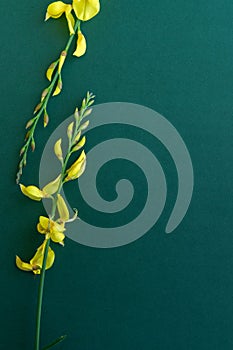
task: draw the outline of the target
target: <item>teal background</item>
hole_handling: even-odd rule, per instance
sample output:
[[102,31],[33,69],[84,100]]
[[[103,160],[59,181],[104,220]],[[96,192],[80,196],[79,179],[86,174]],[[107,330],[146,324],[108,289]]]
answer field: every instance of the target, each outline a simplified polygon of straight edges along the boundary
[[[141,239],[124,247],[107,250],[85,247],[67,239],[65,248],[56,247],[56,265],[47,273],[43,314],[42,341],[44,345],[61,334],[68,334],[68,339],[56,349],[98,350],[107,349],[115,350],[148,349],[165,350],[231,350],[233,346],[233,280],[232,189],[233,65],[233,1],[156,0],[144,2],[137,0],[102,1],[102,12],[93,20],[84,24],[83,29],[88,41],[88,54],[79,59],[69,56],[63,75],[64,88],[62,94],[52,100],[49,107],[50,123],[46,131],[39,126],[36,152],[30,158],[23,180],[25,184],[38,183],[38,171],[41,153],[49,135],[79,104],[86,91],[91,90],[97,95],[96,103],[121,101],[140,104],[152,108],[167,118],[177,129],[185,141],[192,158],[195,176],[195,185],[192,203],[184,220],[174,233],[165,236],[164,230],[177,190],[174,167],[160,145],[147,141],[165,164],[169,190],[168,202],[159,222]],[[44,73],[49,64],[55,59],[66,42],[68,33],[64,19],[42,23],[48,2],[40,0],[9,1],[3,0],[1,10],[1,130],[1,248],[0,260],[1,284],[0,349],[33,349],[34,324],[38,279],[32,275],[18,271],[13,264],[16,253],[24,259],[29,259],[41,240],[35,229],[38,216],[43,213],[42,205],[23,197],[14,181],[19,148],[22,143],[25,122],[29,119],[43,89],[47,84]],[[139,192],[145,193],[137,177]],[[142,205],[139,200],[135,205],[135,211]],[[107,184],[101,184],[103,193]]]

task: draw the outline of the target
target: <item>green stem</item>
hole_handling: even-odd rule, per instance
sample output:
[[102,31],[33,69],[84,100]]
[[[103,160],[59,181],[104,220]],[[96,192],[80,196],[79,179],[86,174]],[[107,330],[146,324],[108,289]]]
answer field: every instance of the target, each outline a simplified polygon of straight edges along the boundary
[[[59,185],[57,190],[54,196],[51,212],[50,219],[53,220],[55,216],[56,212],[57,204],[57,198],[61,191],[64,183],[64,179],[67,166],[70,157],[72,153],[72,148],[75,143],[75,138],[79,130],[80,125],[86,111],[89,105],[89,102],[91,98],[93,99],[92,95],[87,98],[86,104],[83,108],[81,113],[80,118],[76,119],[75,124],[75,129],[70,143],[69,141],[69,145],[67,153],[63,163],[62,161],[61,177]],[[43,297],[44,285],[46,269],[46,265],[50,243],[50,237],[46,242],[41,272],[40,276],[40,280],[38,294],[37,310],[36,319],[36,327],[35,346],[35,350],[40,350],[40,341],[41,319],[42,305]],[[66,338],[63,336],[48,346],[47,349],[51,347]]]
[[42,302],[43,298],[44,284],[45,277],[46,265],[49,247],[50,243],[50,239],[48,239],[46,243],[44,255],[42,268],[41,270],[39,287],[38,294],[37,310],[36,323],[36,327],[35,346],[35,350],[39,350],[40,348],[40,336],[41,320]]
[[[47,108],[47,104],[49,100],[54,89],[54,87],[57,82],[59,78],[59,73],[57,69],[56,71],[51,82],[51,83],[48,88],[48,92],[46,96],[42,102],[42,104],[39,111],[36,116],[32,126],[30,130],[29,131],[29,135],[23,147],[24,147],[24,151],[21,159],[19,163],[18,171],[16,179],[16,182],[19,183],[20,178],[22,174],[22,168],[26,165],[27,157],[28,150],[30,146],[32,140],[34,140],[34,133],[39,120],[40,120],[41,116],[46,109]],[[80,28],[80,20],[77,19],[74,27],[74,31],[75,33],[70,35],[64,50],[68,53],[69,49],[78,29]],[[59,61],[58,59],[57,64],[58,66]]]

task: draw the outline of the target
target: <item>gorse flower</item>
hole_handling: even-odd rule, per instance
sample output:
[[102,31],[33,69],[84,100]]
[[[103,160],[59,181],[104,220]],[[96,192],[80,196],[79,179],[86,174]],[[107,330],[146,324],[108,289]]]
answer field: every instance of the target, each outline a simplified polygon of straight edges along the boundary
[[65,13],[69,29],[70,33],[70,34],[74,34],[74,25],[75,21],[73,15],[71,14],[72,8],[73,7],[69,4],[66,4],[61,1],[57,1],[50,4],[47,9],[45,20],[47,20],[51,17],[56,19],[63,15]]
[[[48,217],[41,215],[37,226],[37,231],[45,237],[43,244],[38,248],[36,253],[29,263],[22,261],[17,255],[16,260],[16,264],[19,269],[26,271],[31,271],[35,274],[39,274],[43,264],[43,258],[45,254],[45,247],[48,243],[48,248],[46,260],[46,269],[49,269],[53,265],[55,254],[49,245],[51,241],[64,246],[65,232],[66,231],[65,224],[74,221],[77,217],[78,210],[74,209],[74,215],[70,218],[69,210],[61,193],[64,184],[69,181],[78,179],[82,175],[85,170],[86,164],[86,155],[84,150],[81,151],[85,144],[86,140],[85,136],[82,136],[82,132],[87,128],[89,121],[82,123],[82,120],[90,114],[92,110],[89,107],[94,103],[94,95],[88,92],[87,97],[83,99],[81,110],[76,109],[74,115],[74,121],[69,124],[67,128],[67,135],[69,142],[67,153],[63,155],[62,144],[62,140],[61,138],[56,141],[54,145],[54,153],[55,155],[61,163],[61,173],[53,180],[48,183],[41,189],[34,185],[26,186],[20,183],[20,189],[25,196],[35,201],[40,201],[43,199],[52,200],[52,208],[51,213]],[[68,162],[72,154],[79,151],[81,152],[75,161],[68,167]]]
[[46,198],[46,193],[41,190],[37,187],[33,185],[27,186],[27,187],[22,184],[20,184],[20,187],[23,194],[31,199],[36,201],[40,201],[42,198]]
[[34,135],[37,124],[40,118],[43,117],[43,124],[46,128],[50,120],[47,110],[48,103],[51,97],[59,95],[61,92],[63,87],[62,74],[62,69],[65,62],[73,40],[76,36],[77,39],[76,44],[76,48],[73,53],[73,55],[79,58],[85,54],[87,49],[87,44],[86,39],[81,28],[82,23],[91,19],[99,13],[100,9],[100,0],[73,0],[71,4],[60,1],[56,1],[51,3],[47,8],[45,20],[52,18],[57,19],[64,15],[67,21],[70,36],[64,49],[60,53],[57,60],[51,63],[46,71],[46,77],[50,83],[42,92],[41,97],[34,110],[34,116],[26,122],[26,127],[27,131],[25,137],[25,142],[20,151],[20,158],[16,181],[18,184],[24,168],[27,163],[27,155],[30,148],[33,152],[36,146],[35,137]]
[[57,222],[50,219],[44,216],[40,216],[39,219],[39,223],[37,224],[37,228],[38,232],[46,235],[46,239],[52,238],[51,239],[52,241],[56,243],[61,243],[59,244],[64,245],[64,240],[65,236],[63,232],[65,231],[64,223],[62,224],[57,223]]
[[[35,274],[40,274],[41,272],[45,250],[46,240],[45,240],[41,246],[37,249],[37,251],[34,256],[30,261],[29,263],[24,262],[19,258],[21,257],[16,256],[16,264],[18,268],[24,271],[31,271]],[[49,247],[48,252],[46,263],[46,269],[49,269],[53,265],[55,258],[55,254],[53,250]]]
[[[47,9],[45,20],[52,18],[56,19],[60,17],[65,13],[70,34],[71,35],[75,33],[74,27],[75,23],[75,19],[74,16],[75,15],[79,21],[87,21],[97,15],[100,10],[100,5],[99,0],[73,0],[72,4],[67,4],[61,1],[57,1],[50,4]],[[80,24],[79,24],[77,45],[76,49],[73,55],[80,57],[85,54],[86,50],[86,40],[83,34],[80,29]],[[58,71],[60,71],[65,59],[66,54],[63,50],[63,55],[62,62],[60,57],[59,67]],[[74,15],[72,14],[72,9],[74,13]]]

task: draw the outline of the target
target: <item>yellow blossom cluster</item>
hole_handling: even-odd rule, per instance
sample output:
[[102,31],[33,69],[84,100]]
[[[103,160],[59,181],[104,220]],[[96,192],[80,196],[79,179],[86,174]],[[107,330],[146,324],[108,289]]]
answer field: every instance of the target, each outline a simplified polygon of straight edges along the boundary
[[[61,1],[57,1],[50,4],[47,9],[45,20],[47,20],[50,18],[54,18],[56,19],[60,17],[65,13],[70,34],[70,35],[75,34],[74,28],[75,22],[74,14],[78,20],[83,21],[87,21],[97,15],[100,10],[100,5],[99,0],[73,0],[72,4],[67,4]],[[81,31],[80,27],[79,25],[78,33],[77,46],[75,52],[72,54],[79,57],[85,54],[86,50],[86,41],[85,37]],[[60,57],[59,68],[59,73],[61,70],[61,68],[65,60],[66,55],[63,52],[63,56]]]
[[[23,194],[34,201],[40,201],[46,198],[52,199],[59,216],[58,219],[42,216],[39,217],[39,221],[37,225],[37,231],[45,236],[45,240],[37,250],[33,258],[28,263],[21,260],[20,257],[16,256],[16,264],[18,268],[24,271],[31,271],[35,274],[40,274],[43,262],[43,258],[45,251],[46,242],[50,240],[63,246],[65,237],[65,226],[66,222],[71,222],[77,218],[77,210],[72,218],[70,218],[69,211],[64,199],[60,193],[62,186],[65,182],[77,179],[83,174],[86,164],[86,155],[84,149],[74,163],[64,172],[63,176],[60,175],[41,189],[33,185],[26,186],[20,183],[20,188]],[[80,131],[74,138],[71,154],[85,145],[85,136],[79,141],[81,135]],[[61,138],[54,144],[54,153],[61,162],[64,163],[61,145]],[[46,269],[49,269],[53,265],[55,257],[54,251],[49,246],[46,263]],[[71,123],[68,127],[67,134],[71,138],[73,125]]]

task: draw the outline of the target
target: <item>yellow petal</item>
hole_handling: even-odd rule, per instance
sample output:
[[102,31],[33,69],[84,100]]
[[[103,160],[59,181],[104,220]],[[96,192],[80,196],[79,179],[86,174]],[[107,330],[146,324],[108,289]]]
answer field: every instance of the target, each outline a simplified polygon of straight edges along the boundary
[[44,230],[48,230],[48,229],[50,222],[49,218],[42,216],[40,216],[39,219],[40,228]]
[[65,61],[67,55],[67,51],[63,50],[61,53],[59,60],[58,72],[60,75],[61,71],[61,70]]
[[53,92],[53,96],[55,96],[59,94],[61,92],[62,88],[62,82],[61,77],[59,77],[57,85],[55,91]]
[[44,228],[42,227],[40,223],[38,223],[37,226],[37,231],[42,234],[46,234],[49,232]]
[[78,35],[77,46],[75,52],[72,54],[78,57],[80,57],[85,54],[86,50],[86,40],[84,36],[81,31],[78,31]]
[[67,130],[67,136],[70,140],[71,139],[73,132],[74,122],[72,122],[68,125]]
[[62,232],[66,230],[64,224],[65,223],[58,224],[60,223],[52,221],[52,229],[56,231]]
[[23,194],[33,200],[40,201],[41,199],[46,197],[46,195],[40,189],[35,186],[31,185],[32,186],[27,186],[27,187],[22,184],[20,184],[20,188]]
[[67,21],[70,34],[70,35],[75,34],[74,27],[75,21],[73,16],[71,12],[72,11],[72,7],[71,7],[67,9],[65,13]]
[[59,141],[58,139],[54,146],[54,152],[57,157],[59,160],[63,160],[62,148],[61,147],[62,140],[60,137]]
[[60,179],[61,175],[59,175],[56,179],[47,184],[43,189],[43,192],[49,195],[53,195],[56,191],[57,192],[60,182]]
[[81,21],[86,21],[97,15],[100,9],[100,5],[99,0],[73,0],[73,8],[76,15],[78,19],[83,20]]
[[65,237],[64,233],[61,233],[63,232],[53,230],[51,233],[51,238],[53,242],[58,243],[63,243],[63,241]]
[[28,263],[23,262],[20,258],[21,257],[16,256],[16,264],[18,268],[24,271],[32,271],[32,266]]
[[83,147],[86,141],[86,137],[84,135],[81,140],[82,141],[80,141],[73,147],[72,151],[74,152],[78,150]]
[[45,20],[49,19],[50,17],[55,18],[59,18],[67,9],[67,7],[72,6],[67,4],[66,4],[61,1],[57,1],[52,3],[48,6]]
[[69,220],[69,211],[66,204],[64,199],[63,198],[59,193],[57,196],[57,207],[59,215],[61,220],[65,222],[68,220]]
[[85,169],[86,163],[86,156],[84,151],[83,150],[81,154],[79,157],[67,171],[67,176],[65,180],[66,181],[72,180],[76,179],[82,175]]
[[[40,274],[40,270],[41,270],[43,263],[45,248],[46,244],[46,240],[45,240],[42,245],[38,248],[36,253],[32,259],[31,258],[30,263],[32,267],[33,272],[36,274]],[[49,246],[48,253],[48,254],[46,262],[46,270],[50,268],[53,264],[55,257],[55,255],[52,249]]]
[[46,72],[46,76],[49,81],[53,80],[52,79],[52,76],[55,69],[57,65],[58,61],[56,61],[52,63],[49,67]]

